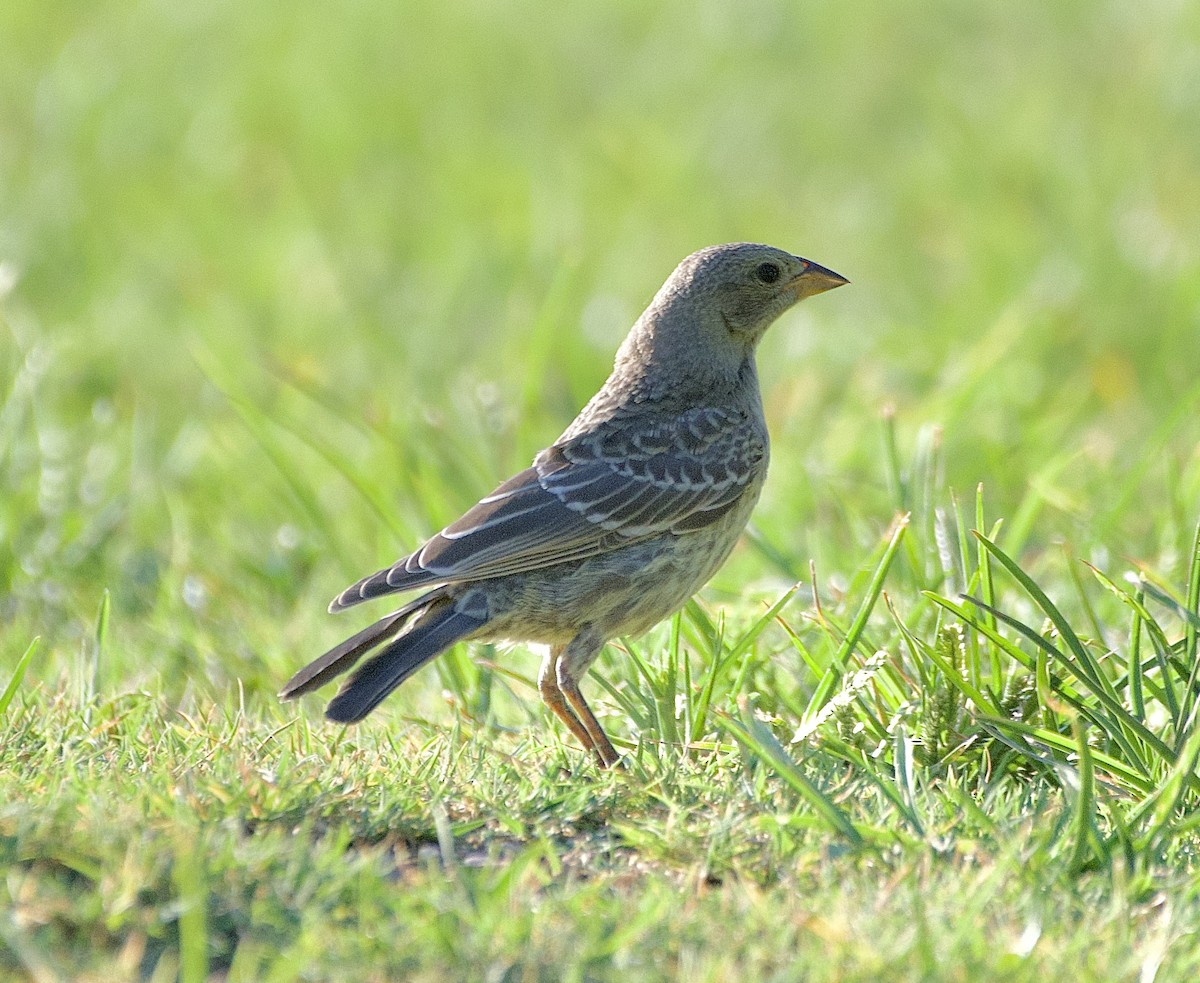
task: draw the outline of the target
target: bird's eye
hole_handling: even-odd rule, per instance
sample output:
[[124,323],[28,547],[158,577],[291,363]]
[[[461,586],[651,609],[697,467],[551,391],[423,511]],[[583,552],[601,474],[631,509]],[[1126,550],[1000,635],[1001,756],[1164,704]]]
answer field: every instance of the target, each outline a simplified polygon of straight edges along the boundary
[[757,267],[755,272],[758,279],[763,282],[769,284],[776,282],[779,278],[781,274],[780,268],[776,264],[768,262],[764,262]]

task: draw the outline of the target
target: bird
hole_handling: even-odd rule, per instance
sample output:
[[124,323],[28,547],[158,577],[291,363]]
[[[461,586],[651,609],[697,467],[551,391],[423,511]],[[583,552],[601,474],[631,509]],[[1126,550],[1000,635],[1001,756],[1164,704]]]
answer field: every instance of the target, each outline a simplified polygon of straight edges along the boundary
[[581,692],[579,684],[609,639],[638,636],[682,607],[713,575],[733,550],[763,489],[770,455],[755,357],[756,346],[773,321],[799,301],[850,282],[832,270],[777,248],[755,243],[731,243],[701,249],[681,261],[623,340],[608,379],[556,441],[536,455],[531,466],[510,478],[413,552],[346,588],[328,606],[335,613],[376,598],[420,590],[421,594],[349,638],[296,673],[279,692],[282,699],[296,698],[359,666],[325,708],[328,720],[346,724],[360,721],[423,665],[460,640],[526,642],[546,646],[536,682],[542,700],[603,769],[621,758]]

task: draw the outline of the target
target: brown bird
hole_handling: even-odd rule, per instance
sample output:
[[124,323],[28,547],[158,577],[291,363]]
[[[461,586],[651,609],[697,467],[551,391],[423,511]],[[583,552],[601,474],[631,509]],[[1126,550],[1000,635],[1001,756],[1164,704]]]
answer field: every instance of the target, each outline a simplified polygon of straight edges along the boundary
[[286,699],[311,691],[354,666],[363,655],[378,648],[341,689],[325,710],[328,719],[346,723],[360,720],[421,666],[460,639],[528,641],[549,645],[537,678],[542,699],[604,768],[617,762],[618,754],[582,695],[578,684],[609,638],[640,634],[681,607],[726,561],[759,497],[767,469],[769,444],[753,353],[766,329],[796,301],[847,283],[846,278],[807,260],[765,245],[738,243],[705,248],[682,261],[625,338],[608,380],[556,442],[536,456],[532,466],[511,478],[414,552],[346,589],[330,605],[331,613],[386,594],[422,589],[428,591],[332,649],[295,675],[279,694]]

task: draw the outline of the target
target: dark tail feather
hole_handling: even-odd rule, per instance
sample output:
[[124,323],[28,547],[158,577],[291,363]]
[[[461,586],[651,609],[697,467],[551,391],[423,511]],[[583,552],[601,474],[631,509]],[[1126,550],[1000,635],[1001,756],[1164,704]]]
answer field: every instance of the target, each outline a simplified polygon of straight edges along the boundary
[[292,699],[316,689],[348,670],[365,654],[399,632],[407,620],[441,596],[438,591],[419,598],[383,618],[336,646],[295,674],[285,685],[278,695],[283,699]]
[[439,598],[419,612],[405,631],[390,641],[355,673],[326,708],[326,717],[337,722],[349,723],[361,720],[392,691],[423,665],[456,641],[475,632],[486,623],[486,618],[458,611],[452,600]]

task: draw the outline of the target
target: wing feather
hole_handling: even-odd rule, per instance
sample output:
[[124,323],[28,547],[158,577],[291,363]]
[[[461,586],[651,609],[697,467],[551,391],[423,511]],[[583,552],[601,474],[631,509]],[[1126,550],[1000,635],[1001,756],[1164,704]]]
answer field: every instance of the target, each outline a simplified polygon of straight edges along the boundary
[[642,538],[670,532],[682,535],[701,529],[723,516],[750,486],[760,480],[768,449],[763,431],[744,412],[702,407],[674,417],[645,418],[644,411],[615,418],[541,452],[532,466],[509,479],[411,555],[346,589],[330,607],[336,610],[382,594],[442,583],[473,581],[531,570],[597,555]]

